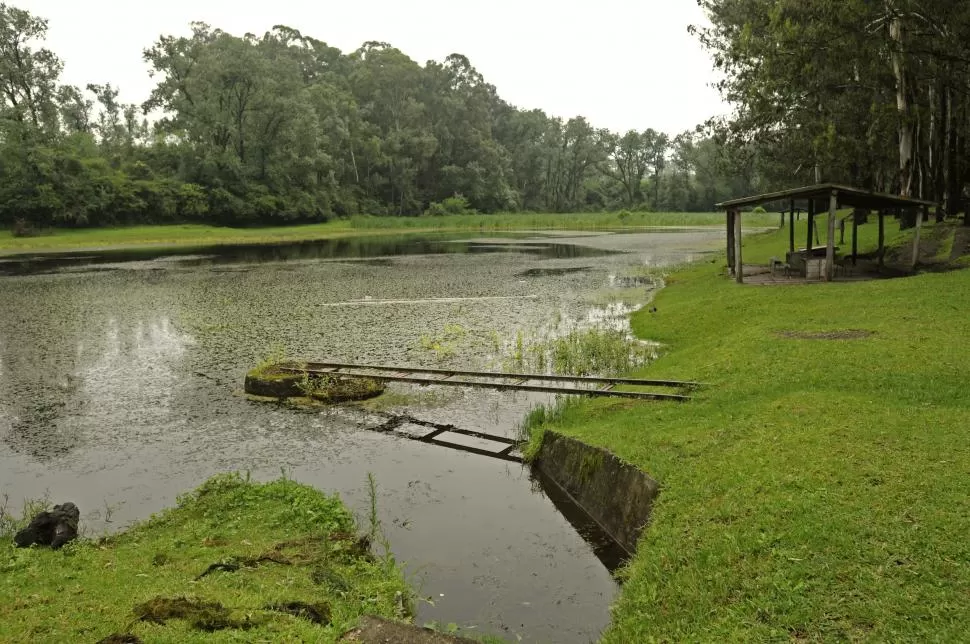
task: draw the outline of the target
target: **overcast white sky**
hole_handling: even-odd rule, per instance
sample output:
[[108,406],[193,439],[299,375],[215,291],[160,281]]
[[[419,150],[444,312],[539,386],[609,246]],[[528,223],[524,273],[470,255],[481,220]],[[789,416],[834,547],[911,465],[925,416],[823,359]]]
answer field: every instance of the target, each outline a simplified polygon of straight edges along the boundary
[[260,34],[282,23],[349,53],[368,40],[387,41],[423,65],[429,59],[440,60],[452,52],[464,53],[506,101],[522,108],[540,108],[556,116],[584,115],[596,126],[621,131],[651,127],[674,134],[727,110],[710,84],[714,78],[709,58],[686,28],[705,19],[694,0],[506,0],[476,1],[448,0],[163,0],[159,2],[134,2],[130,0],[8,0],[13,4],[49,20],[48,46],[66,62],[63,81],[83,87],[90,82],[120,85],[122,101],[139,103],[147,97],[153,85],[140,53],[162,34],[188,35],[190,21],[200,20],[239,36],[247,32]]

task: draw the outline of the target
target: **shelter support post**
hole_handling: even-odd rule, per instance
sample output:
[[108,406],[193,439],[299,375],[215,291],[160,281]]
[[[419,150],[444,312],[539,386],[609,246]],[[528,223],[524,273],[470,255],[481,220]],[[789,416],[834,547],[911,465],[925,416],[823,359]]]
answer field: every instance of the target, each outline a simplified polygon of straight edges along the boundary
[[926,217],[927,219],[929,212],[929,208],[925,206],[918,209],[916,223],[916,227],[914,237],[912,257],[911,264],[911,268],[915,268],[918,262],[919,257],[920,241],[921,227]]
[[832,191],[830,198],[828,223],[827,230],[827,244],[826,257],[825,280],[830,282],[833,278],[834,274],[836,221],[838,205],[838,191]]
[[809,199],[807,217],[808,227],[806,247],[806,250],[813,248],[813,230],[815,223],[814,221],[815,217],[815,204],[814,199]]
[[854,267],[857,263],[858,251],[858,232],[859,224],[857,215],[853,212],[852,233],[852,262]]
[[727,261],[729,270],[733,275],[735,268],[735,246],[734,235],[735,231],[734,224],[735,212],[732,210],[728,210],[726,215],[727,227],[727,233],[726,237],[727,241]]
[[794,254],[795,248],[795,219],[796,213],[794,200],[791,200],[790,206],[789,227],[789,251]]
[[742,222],[741,211],[735,211],[734,220],[735,228],[734,232],[735,250],[735,273],[737,283],[743,284],[743,270],[742,247]]
[[[879,219],[879,228],[878,251],[878,265],[881,269],[885,263],[885,212],[880,210]],[[897,218],[899,214],[899,210],[897,207],[896,212]]]

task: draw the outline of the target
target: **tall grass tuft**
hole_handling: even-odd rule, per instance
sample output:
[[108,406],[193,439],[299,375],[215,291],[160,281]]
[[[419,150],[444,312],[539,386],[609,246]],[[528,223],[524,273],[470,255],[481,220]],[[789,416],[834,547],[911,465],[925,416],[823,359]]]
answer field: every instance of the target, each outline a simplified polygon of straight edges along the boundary
[[533,460],[542,444],[542,439],[546,428],[559,422],[570,409],[581,404],[581,400],[570,396],[557,397],[555,402],[550,405],[540,404],[533,407],[526,415],[520,423],[518,427],[519,440],[524,444],[523,455],[526,461]]
[[28,525],[32,518],[41,512],[51,509],[52,503],[48,497],[35,500],[26,500],[22,509],[21,516],[17,517],[9,509],[9,496],[4,494],[0,502],[0,540],[12,539],[16,532]]
[[615,376],[622,375],[648,363],[656,358],[657,352],[655,346],[630,338],[626,332],[614,329],[593,329],[574,330],[563,336],[534,343],[525,350],[522,345],[521,335],[517,338],[515,350],[510,360],[512,368],[546,373],[550,368],[553,373],[561,375],[590,376]]

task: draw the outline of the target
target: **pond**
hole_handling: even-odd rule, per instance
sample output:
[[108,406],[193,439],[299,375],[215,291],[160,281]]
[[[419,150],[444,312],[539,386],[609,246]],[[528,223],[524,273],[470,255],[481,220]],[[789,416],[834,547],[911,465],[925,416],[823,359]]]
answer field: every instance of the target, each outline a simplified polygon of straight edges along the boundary
[[84,253],[42,258],[5,258],[0,270],[0,490],[12,503],[48,495],[54,502],[73,501],[80,507],[88,534],[117,530],[164,508],[215,473],[237,469],[262,480],[285,475],[328,491],[335,491],[363,518],[368,506],[368,472],[377,477],[380,518],[394,552],[422,597],[417,622],[439,621],[524,641],[586,642],[599,636],[618,588],[606,565],[615,564],[615,552],[587,520],[522,466],[368,430],[396,412],[486,433],[514,436],[523,417],[534,405],[552,400],[546,395],[400,385],[366,409],[343,407],[308,412],[252,402],[240,392],[244,372],[271,354],[345,362],[501,370],[516,343],[583,326],[622,326],[628,311],[645,301],[648,286],[635,279],[643,268],[699,259],[719,243],[721,231],[667,233],[369,237],[287,245],[122,253]]

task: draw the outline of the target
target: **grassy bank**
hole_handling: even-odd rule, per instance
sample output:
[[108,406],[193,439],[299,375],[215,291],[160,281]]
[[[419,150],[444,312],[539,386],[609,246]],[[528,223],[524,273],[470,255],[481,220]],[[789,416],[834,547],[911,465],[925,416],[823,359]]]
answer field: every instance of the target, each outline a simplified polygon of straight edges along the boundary
[[[358,538],[352,516],[339,500],[289,480],[256,484],[228,474],[213,479],[180,500],[178,506],[105,541],[78,541],[57,552],[47,549],[15,550],[7,533],[0,542],[0,642],[97,641],[112,634],[132,634],[149,642],[236,641],[335,641],[365,613],[406,620],[410,607],[410,592],[392,558],[375,558]],[[0,520],[8,533],[10,523]]]
[[[886,281],[783,287],[738,286],[720,274],[723,260],[679,271],[656,300],[657,312],[634,315],[635,333],[667,344],[667,354],[644,372],[656,377],[689,378],[712,383],[692,404],[670,405],[601,401],[566,407],[544,425],[617,453],[656,477],[663,487],[650,526],[645,532],[618,603],[606,642],[779,640],[958,641],[970,630],[970,546],[965,536],[970,528],[970,448],[965,433],[970,424],[970,392],[966,375],[970,357],[970,271],[942,272]],[[785,254],[786,231],[747,239],[745,260]],[[863,227],[863,247],[871,246],[875,225]],[[909,236],[890,231],[897,244]]]
[[[359,216],[320,224],[253,228],[233,228],[191,224],[85,229],[57,230],[35,237],[13,237],[9,231],[0,231],[0,255],[27,252],[51,252],[78,249],[126,248],[144,246],[200,246],[224,244],[264,244],[314,240],[372,233],[478,231],[553,230],[585,230],[635,228],[654,226],[694,226],[723,225],[723,215],[711,213],[578,213],[574,214],[525,214],[469,215],[434,217],[381,217]],[[745,224],[752,226],[772,225],[777,222],[778,215],[751,215],[745,217]]]

